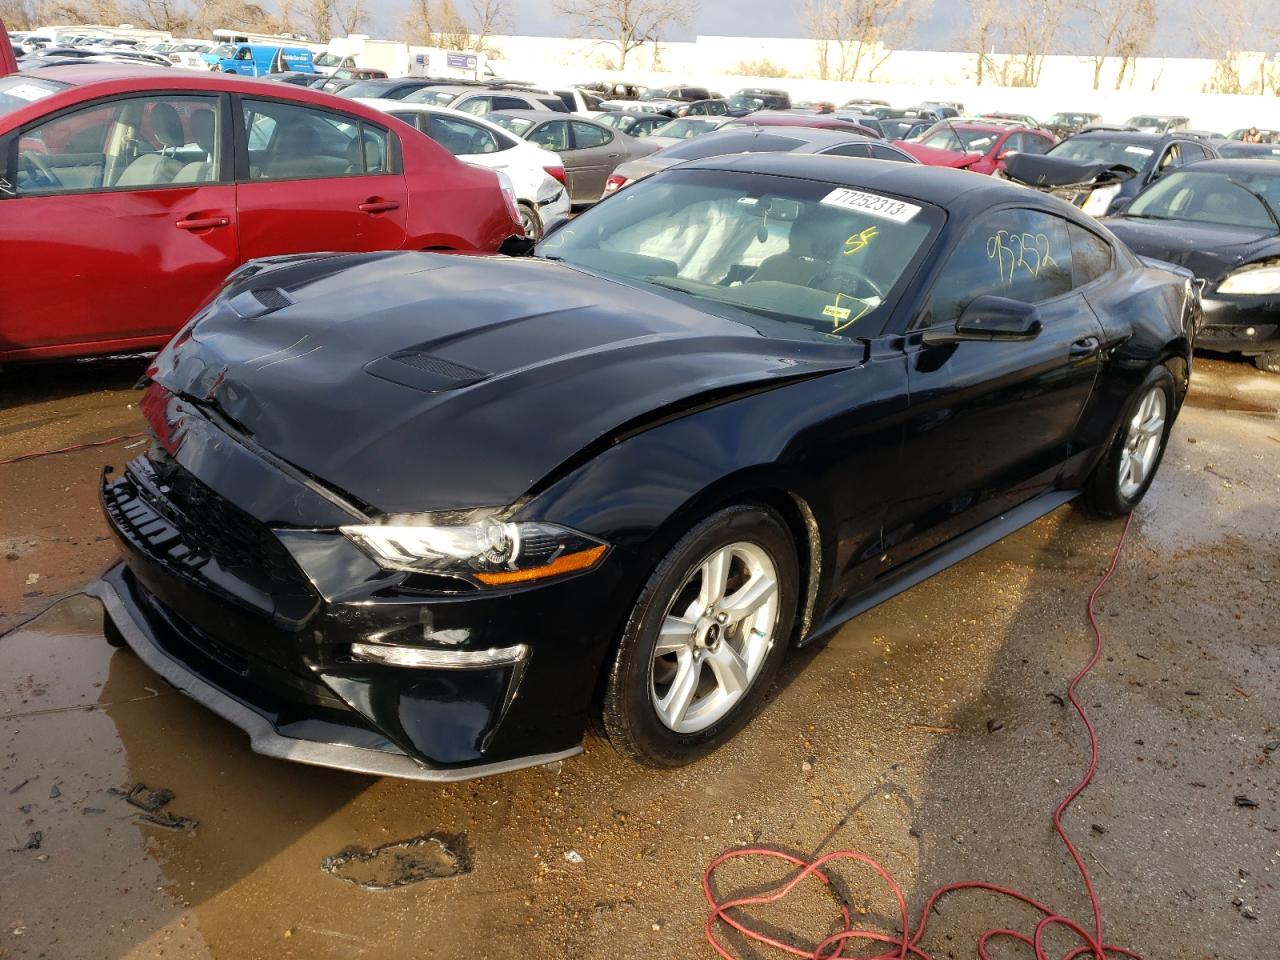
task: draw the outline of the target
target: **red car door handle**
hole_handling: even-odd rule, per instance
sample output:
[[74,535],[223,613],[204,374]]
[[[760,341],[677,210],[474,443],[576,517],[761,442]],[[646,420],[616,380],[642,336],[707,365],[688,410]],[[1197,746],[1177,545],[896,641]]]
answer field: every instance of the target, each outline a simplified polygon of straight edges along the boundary
[[400,203],[393,201],[386,201],[376,198],[371,198],[365,202],[359,204],[359,209],[363,212],[373,214],[385,212],[398,209]]
[[229,226],[230,218],[223,216],[202,218],[190,218],[177,221],[175,225],[179,228],[192,231],[205,230]]

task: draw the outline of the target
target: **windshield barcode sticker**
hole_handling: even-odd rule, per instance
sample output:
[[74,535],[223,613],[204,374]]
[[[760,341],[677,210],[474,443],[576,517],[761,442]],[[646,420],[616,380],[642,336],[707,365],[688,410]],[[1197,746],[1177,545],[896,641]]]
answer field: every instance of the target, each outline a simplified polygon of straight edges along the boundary
[[5,95],[18,98],[25,101],[32,102],[48,96],[55,90],[34,84],[18,83],[0,91]]
[[921,211],[921,207],[903,201],[846,188],[838,188],[822,199],[821,203],[843,208],[899,223],[906,223]]

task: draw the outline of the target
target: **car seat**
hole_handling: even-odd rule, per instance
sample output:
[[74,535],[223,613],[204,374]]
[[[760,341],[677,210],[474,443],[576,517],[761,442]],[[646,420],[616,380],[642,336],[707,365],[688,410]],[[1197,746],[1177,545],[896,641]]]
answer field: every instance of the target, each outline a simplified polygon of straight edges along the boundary
[[216,144],[216,118],[212,108],[199,108],[191,113],[190,118],[191,132],[196,143],[206,156],[205,160],[186,163],[173,179],[173,183],[200,183],[213,181],[215,162],[213,154]]
[[165,152],[185,145],[185,136],[181,119],[176,109],[170,103],[158,102],[153,104],[150,117],[153,134],[161,146],[160,152],[145,154],[136,158],[121,173],[114,183],[115,187],[167,184],[181,171],[184,164]]

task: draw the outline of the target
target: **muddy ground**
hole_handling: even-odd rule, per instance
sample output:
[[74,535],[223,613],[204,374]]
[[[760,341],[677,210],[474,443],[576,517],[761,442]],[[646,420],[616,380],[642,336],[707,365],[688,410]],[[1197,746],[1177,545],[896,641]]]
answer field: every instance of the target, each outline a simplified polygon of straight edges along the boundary
[[[1050,812],[1086,762],[1087,743],[1072,713],[1055,699],[1091,648],[1083,602],[1119,534],[1120,524],[1091,522],[1069,506],[850,624],[821,650],[794,656],[764,715],[724,751],[679,772],[633,768],[597,739],[564,765],[450,786],[382,780],[289,764],[251,754],[244,735],[169,688],[134,657],[102,641],[100,607],[78,592],[113,555],[94,502],[98,469],[132,457],[127,441],[0,467],[0,631],[0,753],[0,957],[41,958],[687,958],[708,957],[700,879],[705,862],[728,847],[756,842],[806,854],[853,847],[880,859],[902,884],[915,910],[935,885],[972,877],[1014,886],[1083,921],[1089,915],[1080,884],[1050,828]],[[1201,363],[1158,481],[1138,514],[1117,575],[1100,602],[1107,648],[1084,692],[1103,741],[1099,778],[1066,819],[1099,886],[1107,939],[1155,958],[1273,958],[1280,930],[1280,379],[1222,360]],[[139,432],[135,362],[9,370],[0,383],[0,458]],[[1032,927],[1030,912],[984,894],[943,900],[924,941],[937,957],[974,957],[976,936],[991,926]],[[761,915],[777,929],[813,935],[830,928],[831,905],[815,893]],[[888,893],[846,869],[847,895],[862,921],[893,927]],[[333,856],[426,836],[438,838],[366,859]],[[139,782],[152,815],[121,795]],[[738,887],[765,875],[741,870],[723,879]],[[381,884],[415,881],[377,892],[349,882]]]

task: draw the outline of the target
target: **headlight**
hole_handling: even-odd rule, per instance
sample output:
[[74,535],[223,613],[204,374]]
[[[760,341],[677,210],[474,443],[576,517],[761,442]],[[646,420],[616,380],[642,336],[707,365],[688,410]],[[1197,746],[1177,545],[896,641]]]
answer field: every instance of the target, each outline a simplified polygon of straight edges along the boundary
[[1280,265],[1243,267],[1231,273],[1218,288],[1218,293],[1230,295],[1259,296],[1280,294]]
[[489,519],[466,525],[434,526],[395,523],[372,525],[347,526],[339,529],[386,568],[413,572],[463,576],[490,587],[542,580],[595,567],[608,550],[607,545],[576,531],[546,523],[509,523]]
[[1120,184],[1114,184],[1109,186],[1101,187],[1093,190],[1081,206],[1082,212],[1097,217],[1105,216],[1111,204],[1119,194],[1121,189]]

